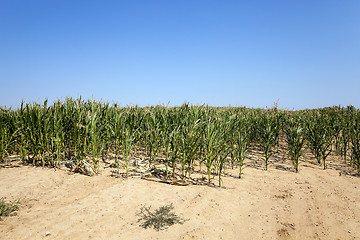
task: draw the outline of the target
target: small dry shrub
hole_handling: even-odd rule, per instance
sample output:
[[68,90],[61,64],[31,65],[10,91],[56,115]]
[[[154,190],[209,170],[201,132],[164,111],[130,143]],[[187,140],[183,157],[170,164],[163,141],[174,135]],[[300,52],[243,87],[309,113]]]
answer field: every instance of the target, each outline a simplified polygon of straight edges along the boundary
[[5,216],[13,216],[17,214],[16,211],[19,209],[20,203],[18,200],[12,201],[7,202],[5,198],[0,198],[0,221],[3,221],[2,217]]
[[173,225],[177,223],[182,224],[186,221],[185,220],[170,211],[174,208],[172,204],[171,204],[160,207],[153,212],[150,211],[151,207],[142,206],[139,213],[137,215],[141,217],[138,220],[138,222],[144,221],[139,225],[145,228],[152,227],[157,231],[165,229],[169,226]]

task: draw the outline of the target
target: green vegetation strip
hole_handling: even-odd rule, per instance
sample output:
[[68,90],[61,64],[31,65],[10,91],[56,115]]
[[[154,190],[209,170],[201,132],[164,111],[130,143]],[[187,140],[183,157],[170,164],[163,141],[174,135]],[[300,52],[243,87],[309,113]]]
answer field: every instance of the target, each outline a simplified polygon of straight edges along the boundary
[[18,109],[0,108],[0,163],[5,163],[11,154],[19,156],[24,163],[52,167],[69,166],[75,171],[90,175],[99,173],[101,160],[106,161],[115,167],[123,167],[127,176],[134,158],[146,158],[149,168],[163,163],[167,177],[178,175],[190,179],[195,170],[195,166],[199,166],[201,174],[206,173],[209,184],[216,175],[218,184],[222,185],[222,178],[227,168],[239,168],[239,177],[243,177],[245,164],[250,149],[261,150],[263,167],[267,170],[271,165],[281,143],[286,143],[288,154],[294,165],[294,171],[299,172],[304,147],[309,148],[320,165],[327,169],[327,158],[331,152],[340,155],[348,165],[360,171],[360,111],[352,106],[344,107],[337,106],[319,109],[295,111],[280,110],[275,106],[269,109],[254,109],[242,107],[216,107],[193,105],[186,103],[179,107],[155,106],[141,107],[135,106],[121,107],[117,105],[89,100],[67,98],[64,102],[59,100],[50,105],[46,100],[43,104],[22,102]]

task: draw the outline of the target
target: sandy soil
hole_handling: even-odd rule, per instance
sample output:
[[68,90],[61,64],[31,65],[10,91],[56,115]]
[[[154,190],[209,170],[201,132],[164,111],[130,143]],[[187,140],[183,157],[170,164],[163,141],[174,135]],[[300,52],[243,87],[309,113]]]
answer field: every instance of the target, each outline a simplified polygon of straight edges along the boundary
[[[223,179],[224,188],[194,185],[184,186],[176,186],[144,180],[136,177],[126,178],[127,179],[110,177],[110,169],[103,170],[101,175],[93,177],[77,174],[70,174],[63,169],[57,170],[46,168],[23,166],[0,169],[0,197],[5,197],[9,200],[20,199],[23,204],[17,216],[8,217],[0,227],[0,239],[360,239],[360,176],[343,173],[350,169],[336,161],[330,162],[328,170],[322,170],[321,166],[307,162],[301,162],[299,173],[293,172],[291,162],[285,158],[273,159],[269,171],[264,171],[256,156],[250,156],[242,179],[236,178],[238,169],[229,170]],[[137,213],[143,205],[151,205],[153,209],[170,203],[174,205],[174,212],[187,220],[183,225],[177,224],[165,230],[144,229],[139,226]],[[216,177],[214,183],[218,182]]]

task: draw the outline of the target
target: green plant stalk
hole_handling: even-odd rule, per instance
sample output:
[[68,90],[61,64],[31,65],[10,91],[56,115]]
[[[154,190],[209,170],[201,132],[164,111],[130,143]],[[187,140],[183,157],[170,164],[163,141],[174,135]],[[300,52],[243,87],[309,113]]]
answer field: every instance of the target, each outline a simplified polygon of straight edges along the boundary
[[2,135],[0,141],[0,149],[1,153],[0,158],[0,162],[4,162],[5,160],[6,151],[8,147],[9,143],[8,136],[6,129],[5,128],[2,132],[1,130]]
[[244,139],[240,139],[242,140],[239,140],[238,147],[239,148],[237,153],[238,157],[239,174],[239,177],[240,179],[243,173],[242,170],[243,172],[244,161],[248,150],[248,146],[246,141]]
[[293,162],[295,167],[295,170],[298,174],[299,168],[299,161],[301,154],[301,150],[303,146],[304,140],[302,136],[302,129],[299,125],[295,125],[295,123],[289,122],[288,125],[289,125],[285,130],[286,134],[286,138],[285,141],[287,142],[289,154]]
[[226,165],[226,161],[227,157],[230,153],[230,149],[229,147],[225,147],[223,148],[222,149],[220,155],[219,153],[218,170],[219,168],[218,173],[219,186],[221,187],[221,184],[222,180],[221,175]]
[[133,133],[129,133],[131,132],[128,129],[124,130],[124,131],[122,143],[123,154],[125,163],[126,172],[126,176],[128,176],[128,160],[131,153],[133,142]]
[[179,147],[179,132],[177,131],[175,131],[171,137],[170,143],[171,149],[171,158],[172,170],[172,174],[173,178],[175,178],[176,160],[178,156],[180,150]]

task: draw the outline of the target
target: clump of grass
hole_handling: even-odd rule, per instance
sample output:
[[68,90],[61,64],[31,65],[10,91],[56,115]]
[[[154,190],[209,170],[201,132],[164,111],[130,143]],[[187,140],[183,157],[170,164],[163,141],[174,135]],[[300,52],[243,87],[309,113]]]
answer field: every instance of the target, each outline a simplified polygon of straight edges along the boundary
[[0,198],[0,221],[3,221],[2,217],[5,216],[14,216],[18,213],[15,212],[19,209],[20,203],[18,200],[12,201],[7,202],[5,198]]
[[179,224],[183,224],[185,220],[175,214],[176,213],[174,213],[170,211],[174,208],[172,204],[171,204],[160,207],[153,212],[150,211],[151,207],[142,206],[139,213],[137,215],[141,217],[138,220],[138,222],[144,221],[139,225],[146,229],[149,227],[153,227],[157,231],[165,229],[169,226],[179,223]]

